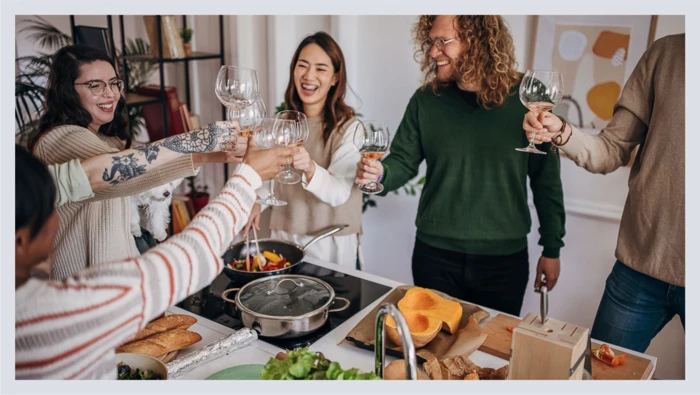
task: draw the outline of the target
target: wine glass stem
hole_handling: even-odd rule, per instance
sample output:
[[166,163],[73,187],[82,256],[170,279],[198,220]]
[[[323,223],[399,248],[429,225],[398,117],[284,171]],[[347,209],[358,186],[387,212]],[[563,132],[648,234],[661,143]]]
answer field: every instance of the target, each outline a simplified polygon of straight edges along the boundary
[[[534,142],[536,131],[537,130],[533,127],[530,140],[530,146],[534,147]],[[534,113],[537,119],[538,117],[539,119],[539,113]]]
[[275,199],[276,201],[276,198],[274,194],[274,184],[275,184],[274,180],[270,180],[271,187],[270,188],[270,192],[268,196],[268,199]]

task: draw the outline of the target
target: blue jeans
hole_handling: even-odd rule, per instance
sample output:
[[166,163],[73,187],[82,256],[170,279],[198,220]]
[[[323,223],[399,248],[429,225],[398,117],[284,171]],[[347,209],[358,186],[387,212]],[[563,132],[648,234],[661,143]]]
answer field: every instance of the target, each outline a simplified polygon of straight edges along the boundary
[[628,267],[618,260],[607,280],[605,290],[597,312],[591,334],[594,339],[620,346],[639,352],[645,352],[651,341],[675,315],[679,315],[685,329],[685,288],[672,285],[636,271]]

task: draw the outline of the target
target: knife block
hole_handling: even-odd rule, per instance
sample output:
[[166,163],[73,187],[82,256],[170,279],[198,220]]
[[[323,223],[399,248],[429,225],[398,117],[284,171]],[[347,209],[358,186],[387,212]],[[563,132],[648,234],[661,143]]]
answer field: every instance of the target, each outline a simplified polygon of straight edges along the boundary
[[539,314],[529,313],[513,331],[510,356],[509,380],[579,380],[583,378],[584,360],[588,346],[589,329],[553,319],[548,317],[543,324]]

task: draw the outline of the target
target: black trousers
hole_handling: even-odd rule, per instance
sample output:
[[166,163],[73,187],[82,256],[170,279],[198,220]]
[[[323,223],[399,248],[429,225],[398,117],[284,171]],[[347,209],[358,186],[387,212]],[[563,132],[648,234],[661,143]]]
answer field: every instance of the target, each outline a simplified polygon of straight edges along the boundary
[[529,261],[527,248],[513,254],[501,256],[469,254],[435,248],[416,239],[412,260],[412,270],[415,286],[437,290],[456,298],[517,316],[520,314],[525,292],[529,279]]

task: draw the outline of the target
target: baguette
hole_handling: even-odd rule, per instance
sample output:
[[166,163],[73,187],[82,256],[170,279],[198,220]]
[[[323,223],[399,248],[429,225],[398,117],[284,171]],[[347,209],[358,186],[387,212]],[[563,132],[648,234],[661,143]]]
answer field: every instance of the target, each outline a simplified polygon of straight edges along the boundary
[[187,347],[200,341],[203,338],[198,333],[180,329],[175,329],[169,331],[158,333],[141,340],[129,343],[116,349],[118,353],[122,352],[127,353],[137,353],[155,357],[163,355],[167,353]]
[[175,329],[181,329],[185,330],[197,322],[197,319],[189,315],[173,314],[155,320],[149,323],[145,328],[140,331],[131,339],[123,344],[126,344],[144,339],[155,334],[164,332]]

